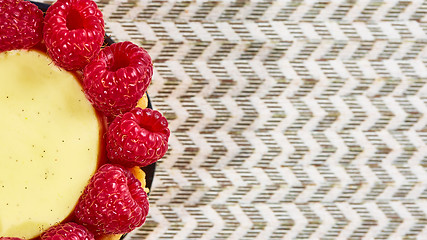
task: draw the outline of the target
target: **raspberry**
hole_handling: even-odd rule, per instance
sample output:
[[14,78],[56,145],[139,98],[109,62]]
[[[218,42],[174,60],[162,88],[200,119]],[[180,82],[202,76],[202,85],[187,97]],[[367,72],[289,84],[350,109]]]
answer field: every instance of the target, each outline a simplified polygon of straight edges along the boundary
[[50,228],[44,233],[41,236],[41,240],[94,240],[94,235],[88,231],[85,227],[75,223],[71,222],[67,223],[54,226]]
[[130,42],[115,43],[110,46],[103,49],[95,60],[88,64],[84,69],[83,80],[84,89],[87,97],[95,107],[109,117],[113,117],[117,115],[128,111],[135,107],[138,101],[144,94],[151,80],[153,69],[151,59],[146,50]]
[[58,66],[68,70],[80,70],[92,60],[99,52],[104,40],[105,33],[103,16],[96,3],[91,0],[59,0],[50,6],[46,13],[45,19],[44,34],[43,36],[48,54]]
[[27,49],[32,47],[41,41],[42,37],[43,19],[43,14],[41,10],[39,10],[37,6],[29,2],[21,0],[0,0],[0,52],[16,49]]
[[120,164],[127,167],[140,166],[146,166],[152,164],[164,155],[168,148],[168,140],[170,133],[167,120],[161,113],[155,110],[149,109],[134,108],[133,110],[122,115],[117,116],[114,121],[110,124],[107,134],[106,148],[108,157],[112,163]]
[[117,165],[105,164],[94,174],[79,200],[74,212],[78,222],[85,226],[96,235],[107,234],[123,234],[129,232],[142,225],[145,221],[149,205],[146,192],[142,189],[140,181],[136,179],[130,171]]

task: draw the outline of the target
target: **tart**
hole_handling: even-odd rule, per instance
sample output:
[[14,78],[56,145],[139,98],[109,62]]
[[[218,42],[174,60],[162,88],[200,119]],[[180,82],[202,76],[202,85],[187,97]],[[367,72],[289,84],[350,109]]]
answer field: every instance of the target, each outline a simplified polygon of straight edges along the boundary
[[[0,139],[0,239],[55,239],[64,232],[84,236],[77,231],[86,231],[85,239],[117,239],[144,223],[148,210],[147,196],[154,174],[155,162],[165,154],[169,133],[166,120],[159,112],[152,110],[150,101],[145,91],[151,79],[152,64],[147,52],[130,42],[114,43],[108,38],[103,39],[102,47],[94,47],[89,54],[70,50],[69,57],[57,56],[70,48],[57,50],[66,44],[55,45],[56,23],[49,29],[49,21],[54,22],[55,14],[63,14],[65,6],[72,6],[65,19],[72,17],[81,18],[88,6],[97,6],[91,0],[59,0],[46,15],[44,21],[43,40],[30,44],[36,37],[0,38],[0,109],[4,114],[0,121],[0,129],[3,133]],[[0,0],[0,12],[4,16],[14,12],[13,7],[3,7],[23,1]],[[30,25],[28,15],[10,25],[26,28]],[[45,13],[49,5],[35,3]],[[65,24],[67,30],[71,30],[82,26]],[[0,34],[6,35],[4,26],[0,25]],[[135,71],[140,74],[127,74],[123,71]],[[19,7],[20,11],[27,15],[26,8]],[[28,10],[31,18],[37,14]],[[30,34],[39,30],[29,29]],[[90,14],[99,10],[90,9]],[[24,43],[18,46],[16,42]]]

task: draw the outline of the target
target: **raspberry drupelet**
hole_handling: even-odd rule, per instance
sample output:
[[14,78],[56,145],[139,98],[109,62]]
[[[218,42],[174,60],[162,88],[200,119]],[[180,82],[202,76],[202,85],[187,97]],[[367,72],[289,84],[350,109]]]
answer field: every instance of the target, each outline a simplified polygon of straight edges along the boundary
[[43,14],[41,10],[39,10],[37,6],[29,2],[21,0],[0,0],[0,52],[18,49],[28,49],[34,46],[41,41],[42,37],[43,21]]
[[87,65],[84,70],[83,80],[84,90],[87,97],[95,107],[107,116],[112,117],[129,111],[136,106],[137,102],[142,97],[151,81],[153,70],[152,60],[146,50],[130,42],[125,42],[115,43],[103,49],[100,53],[97,58]]
[[102,13],[98,8],[95,2],[91,0],[58,0],[49,7],[46,13],[43,38],[49,55],[57,65],[67,70],[80,70],[98,55],[104,40],[105,31],[104,28],[104,22]]
[[45,232],[41,235],[41,240],[95,240],[94,235],[90,232],[83,226],[80,225],[73,222],[69,222],[69,223],[60,224],[52,227],[50,228]]
[[95,174],[91,179],[88,185],[85,189],[74,211],[76,217],[78,222],[87,228],[96,235],[109,234],[122,234],[127,233],[142,225],[145,221],[149,209],[149,205],[146,193],[141,186],[141,182],[127,169],[117,165],[108,164],[104,164]]

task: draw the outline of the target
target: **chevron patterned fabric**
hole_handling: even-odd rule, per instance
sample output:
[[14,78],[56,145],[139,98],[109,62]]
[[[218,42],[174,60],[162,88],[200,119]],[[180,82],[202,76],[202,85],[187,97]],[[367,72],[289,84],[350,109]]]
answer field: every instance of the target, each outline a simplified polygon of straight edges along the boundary
[[154,59],[155,73],[149,92],[155,109],[162,111],[169,120],[171,130],[170,149],[158,165],[150,198],[150,214],[145,225],[130,235],[126,239],[408,239],[427,239],[427,1],[288,1],[282,0],[172,1],[102,0],[97,2],[104,13],[108,33],[117,41],[130,40],[146,48]]

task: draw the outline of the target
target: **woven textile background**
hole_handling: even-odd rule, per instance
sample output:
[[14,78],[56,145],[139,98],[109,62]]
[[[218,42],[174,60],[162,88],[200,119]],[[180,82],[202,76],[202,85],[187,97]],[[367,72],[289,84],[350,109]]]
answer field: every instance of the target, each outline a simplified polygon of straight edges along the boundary
[[155,73],[149,91],[155,109],[162,111],[169,120],[171,132],[170,148],[166,156],[159,162],[150,199],[150,214],[144,226],[127,239],[389,239],[412,238],[427,239],[427,1],[244,1],[134,1],[103,0],[98,3],[104,14],[108,34],[116,41],[130,40],[146,48],[154,59]]

